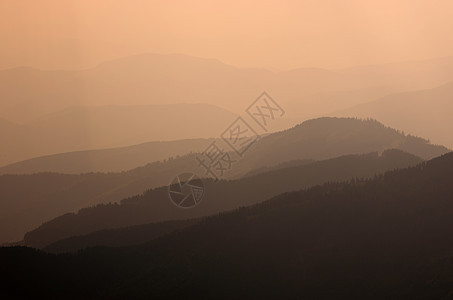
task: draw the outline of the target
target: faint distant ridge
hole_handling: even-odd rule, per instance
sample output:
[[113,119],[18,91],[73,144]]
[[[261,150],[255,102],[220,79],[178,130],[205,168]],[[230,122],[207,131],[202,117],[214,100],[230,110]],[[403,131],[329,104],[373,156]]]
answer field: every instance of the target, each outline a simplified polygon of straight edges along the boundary
[[[240,161],[231,175],[243,175],[248,172],[255,172],[258,167],[268,168],[291,161],[325,159],[347,154],[372,152],[395,148],[414,154],[425,159],[429,159],[449,151],[445,147],[430,144],[428,140],[405,134],[404,132],[385,126],[373,119],[341,118],[323,118],[309,120],[292,128],[267,136],[257,144],[256,149],[251,149],[252,155],[247,155],[247,161]],[[25,174],[41,172],[55,172],[69,174],[74,174],[94,172],[118,172],[132,169],[171,156],[181,155],[191,152],[202,152],[212,139],[188,139],[182,140],[149,142],[125,147],[70,152],[38,157],[8,165],[0,168],[0,174]],[[70,116],[75,112],[94,111],[106,112],[107,107],[94,109],[76,108],[67,111]],[[206,123],[198,126],[211,126],[207,117]],[[230,121],[225,120],[224,126],[228,125]],[[337,139],[331,138],[334,134],[338,135]],[[213,132],[212,137],[218,137]]]
[[215,139],[189,139],[169,141],[156,141],[123,147],[80,151],[69,152],[37,157],[0,167],[0,174],[27,174],[45,172],[53,172],[65,174],[77,174],[95,172],[118,172],[127,171],[157,161],[180,155],[188,154],[190,152],[202,152],[206,146]]
[[431,140],[449,147],[453,147],[453,104],[452,100],[453,90],[453,82],[450,82],[434,88],[397,93],[386,96],[373,101],[347,108],[333,113],[334,116],[363,117],[370,117],[375,118],[390,126],[411,132],[420,136],[430,137]]
[[[200,103],[195,104],[179,103],[180,104],[150,105],[110,105],[74,106],[46,114],[24,124],[17,125],[0,122],[0,139],[2,143],[2,150],[0,154],[0,167],[28,159],[60,153],[100,149],[123,147],[154,141],[170,141],[175,140],[216,137],[237,115],[237,114],[213,105]],[[101,170],[114,171],[119,170],[114,166],[110,170],[102,167],[86,170],[77,164],[72,168],[84,171],[97,171]],[[64,171],[57,168],[47,168],[40,171]],[[107,156],[94,160],[94,165]],[[123,160],[131,160],[124,155]],[[35,160],[29,163],[40,163]],[[76,163],[82,163],[79,159]],[[132,168],[138,166],[133,164]],[[34,172],[40,170],[35,168]],[[71,169],[70,164],[67,169]]]
[[[150,130],[156,128],[169,130],[166,120],[180,119],[173,115],[157,121],[162,113],[153,115],[148,112],[145,118],[140,118],[141,109],[133,115],[123,110],[121,114],[104,122],[105,113],[96,115],[91,112],[82,113],[76,112],[54,124],[32,121],[37,118],[75,106],[86,105],[110,106],[115,105],[131,106],[186,103],[190,104],[203,103],[218,105],[233,112],[239,113],[263,90],[269,91],[286,110],[288,119],[301,120],[320,116],[396,93],[436,87],[453,79],[453,59],[411,62],[334,71],[308,68],[277,72],[261,69],[250,69],[238,68],[210,59],[196,58],[184,55],[169,55],[145,54],[108,61],[95,68],[84,70],[62,70],[44,71],[28,68],[17,68],[0,71],[0,116],[20,125],[7,130],[0,122],[0,139],[4,148],[0,157],[1,166],[40,156],[66,152],[125,146],[151,141],[211,137],[220,130],[214,121],[223,121],[223,115],[230,122],[226,112],[214,111],[214,116],[201,112],[200,108],[187,114],[193,116],[191,121],[200,119],[205,127],[188,128],[191,123],[179,120],[177,124],[187,125],[172,131],[172,135]],[[435,136],[435,130],[428,133],[414,132],[418,135],[430,138],[441,144],[448,144]],[[429,121],[441,122],[451,120],[451,116],[441,118],[437,116]],[[376,118],[396,128],[413,131],[388,122],[384,119]],[[446,126],[437,126],[437,133]],[[224,122],[219,122],[223,129]],[[64,122],[71,119],[75,122]],[[453,147],[453,142],[447,145]]]
[[[309,103],[316,103],[327,109],[320,111],[336,110],[375,99],[392,93],[439,86],[451,80],[453,73],[453,57],[420,61],[414,61],[358,67],[332,71],[315,68],[299,68],[287,71],[277,72],[255,68],[238,68],[214,59],[199,58],[181,54],[160,54],[146,53],[106,61],[93,68],[81,70],[41,70],[25,67],[0,70],[0,99],[12,99],[16,101],[0,101],[0,116],[15,121],[24,121],[40,115],[72,106],[86,104],[139,104],[176,103],[184,100],[189,103],[201,102],[224,105],[233,110],[242,109],[242,100],[256,97],[257,90],[270,89],[276,97],[290,103],[299,102],[296,106],[301,109]],[[326,92],[334,94],[326,97]]]
[[[329,127],[327,128],[332,129],[331,125],[334,123],[339,126],[350,126],[359,122],[366,124],[370,128],[379,128],[391,131],[397,134],[405,136],[409,138],[415,139],[422,143],[429,144],[430,140],[415,135],[407,134],[403,131],[386,125],[374,118],[366,117],[367,118],[355,117],[321,117],[319,118],[312,119],[304,121],[300,124],[296,125],[290,129],[296,129],[300,127],[310,127],[316,129],[320,129],[324,126]],[[438,146],[437,144],[433,146]]]
[[[391,136],[395,136],[400,135],[402,139],[401,145],[408,147],[418,145],[425,145],[429,146],[427,150],[430,149],[434,152],[430,154],[428,150],[426,155],[419,155],[420,157],[424,157],[425,159],[433,158],[450,151],[451,150],[442,145],[432,144],[430,140],[422,137],[405,133],[405,131],[394,128],[390,126],[386,125],[374,118],[370,118],[350,117],[346,118],[336,117],[323,117],[315,119],[308,120],[294,127],[295,128],[300,127],[304,125],[308,127],[313,127],[315,129],[320,129],[324,125],[330,129],[328,130],[335,128],[331,125],[335,124],[337,126],[345,126],[344,130],[349,128],[358,122],[361,122],[367,129],[376,130],[384,129],[381,134],[385,131]],[[381,138],[380,135],[375,135],[377,139]]]

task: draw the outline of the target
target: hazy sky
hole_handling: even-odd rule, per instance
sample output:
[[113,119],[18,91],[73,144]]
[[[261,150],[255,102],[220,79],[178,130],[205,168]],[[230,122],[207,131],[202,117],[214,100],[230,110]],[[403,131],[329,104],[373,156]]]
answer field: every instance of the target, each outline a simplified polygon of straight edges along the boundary
[[426,1],[414,0],[323,0],[303,1],[263,0],[245,1],[181,0],[177,1],[103,0],[0,0],[0,69],[23,65],[45,68],[80,68],[91,67],[104,60],[146,52],[163,53],[182,53],[202,57],[216,58],[233,65],[244,67],[266,67],[280,69],[307,67],[340,68],[349,66],[448,56],[453,54],[453,0]]

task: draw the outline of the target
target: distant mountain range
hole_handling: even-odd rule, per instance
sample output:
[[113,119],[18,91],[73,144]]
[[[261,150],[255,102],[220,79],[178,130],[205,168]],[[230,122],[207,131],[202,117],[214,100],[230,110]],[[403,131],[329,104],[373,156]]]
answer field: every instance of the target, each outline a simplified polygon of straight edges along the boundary
[[60,153],[104,148],[123,147],[151,141],[168,141],[181,139],[218,137],[221,132],[234,121],[237,115],[231,112],[212,105],[202,104],[176,104],[172,105],[112,106],[84,106],[68,108],[64,110],[45,115],[28,123],[19,125],[10,123],[0,122],[0,138],[2,142],[0,154],[0,166],[40,156]]
[[[448,151],[445,147],[432,146],[422,139],[409,136],[403,136],[397,131],[372,121],[364,122],[353,119],[320,118],[307,121],[299,126],[266,137],[247,153],[247,159],[238,162],[228,176],[233,177],[246,174],[243,172],[251,172],[260,167],[270,167],[293,160],[325,159],[347,154],[358,154],[395,148],[412,153],[425,159],[430,159]],[[64,153],[34,158],[5,166],[0,168],[0,174],[28,174],[40,172],[55,172],[67,174],[76,174],[92,172],[116,172],[129,170],[171,156],[181,155],[203,151],[215,139],[190,139],[186,140],[151,142],[125,147]],[[223,143],[219,137],[221,130],[217,134],[219,144]],[[225,144],[221,146],[229,149]],[[271,157],[268,152],[273,152]],[[334,138],[337,133],[339,137]]]
[[349,154],[360,154],[372,152],[381,152],[387,149],[399,149],[415,155],[424,159],[431,159],[450,151],[446,147],[430,144],[427,140],[409,135],[405,135],[400,132],[374,120],[361,120],[353,118],[319,118],[306,121],[288,130],[271,134],[261,140],[245,154],[245,159],[238,161],[235,168],[228,174],[241,174],[245,171],[249,172],[260,166],[270,166],[293,160],[308,159],[321,160]]
[[[0,71],[0,117],[12,122],[6,126],[0,122],[0,137],[2,144],[0,155],[0,166],[40,156],[65,152],[125,146],[152,141],[216,137],[218,132],[230,123],[232,113],[241,114],[262,91],[267,91],[286,109],[285,122],[274,127],[279,130],[302,121],[384,97],[391,94],[435,87],[450,82],[453,77],[453,57],[417,62],[406,62],[331,71],[313,68],[307,68],[278,72],[261,69],[248,69],[238,68],[213,60],[180,55],[144,54],[105,62],[93,69],[72,71],[68,70],[43,71],[30,68],[17,68]],[[431,135],[420,134],[429,139]],[[221,109],[212,105],[226,108]]]
[[[451,296],[453,271],[453,238],[450,231],[453,226],[453,155],[451,153],[414,167],[386,173],[369,180],[355,180],[344,183],[330,183],[297,192],[285,193],[257,205],[210,217],[186,229],[177,231],[138,246],[115,249],[100,247],[83,250],[73,255],[54,255],[23,247],[0,248],[0,263],[4,275],[1,284],[3,294],[26,298],[43,295],[47,297],[100,298],[190,298],[200,296],[219,299],[243,298],[254,299],[275,298],[334,299],[447,299]],[[14,288],[19,281],[23,288]]]
[[434,87],[449,82],[453,76],[453,57],[421,61],[414,61],[352,68],[332,71],[313,68],[303,68],[279,72],[262,69],[237,68],[213,59],[206,59],[177,54],[162,55],[156,54],[143,54],[105,62],[93,69],[72,71],[68,70],[45,71],[29,68],[17,68],[0,71],[0,116],[19,123],[59,110],[72,106],[85,105],[144,105],[170,103],[206,103],[221,106],[239,113],[265,89],[287,106],[289,113],[299,117],[306,118],[315,114],[326,113],[325,109],[334,110],[352,105],[366,102],[392,93]]
[[[104,174],[100,173],[76,175],[46,174],[22,175],[0,175],[0,206],[0,242],[9,242],[21,239],[24,233],[37,227],[42,223],[65,213],[75,212],[82,208],[104,203],[115,202],[127,197],[139,194],[151,188],[168,185],[175,175],[185,172],[194,172],[203,177],[205,173],[204,169],[198,166],[195,153],[160,162],[156,162],[125,172]],[[243,157],[232,165],[232,169],[225,174],[225,179],[233,179],[252,174],[262,173],[266,168],[275,169],[304,164],[299,161],[328,159],[350,154],[362,154],[374,152],[382,152],[388,149],[399,149],[422,158],[428,159],[450,151],[444,147],[431,145],[422,139],[404,135],[375,121],[362,121],[354,119],[322,118],[305,122],[291,129],[262,137]],[[145,221],[152,222],[153,218]],[[295,161],[288,165],[288,161]],[[394,163],[389,168],[394,168]],[[130,153],[124,152],[126,156]]]
[[429,137],[433,143],[442,144],[447,146],[453,148],[453,111],[453,82],[436,88],[393,94],[377,100],[334,113],[334,115],[340,116],[369,117],[374,118],[388,125],[420,136]]
[[130,170],[145,165],[149,163],[166,159],[170,157],[182,156],[192,152],[196,153],[201,152],[215,139],[187,139],[185,140],[165,141],[149,142],[141,144],[123,147],[62,153],[34,158],[5,166],[0,168],[0,174],[28,174],[44,172],[53,172],[67,174],[77,174],[95,172],[120,172]]

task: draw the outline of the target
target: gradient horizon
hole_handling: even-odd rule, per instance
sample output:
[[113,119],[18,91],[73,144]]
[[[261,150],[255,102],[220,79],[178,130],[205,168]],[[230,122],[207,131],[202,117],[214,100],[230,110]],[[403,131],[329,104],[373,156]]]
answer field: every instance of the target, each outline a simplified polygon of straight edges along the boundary
[[0,50],[0,69],[27,66],[43,69],[78,69],[89,68],[108,60],[143,53],[180,53],[203,58],[213,58],[238,67],[256,67],[283,70],[304,67],[316,67],[330,69],[413,60],[421,60],[449,56],[453,54],[453,41],[451,37],[453,2],[449,1],[376,1],[293,1],[194,1],[73,1],[44,0],[39,2],[25,1],[1,1],[0,35],[3,45]]

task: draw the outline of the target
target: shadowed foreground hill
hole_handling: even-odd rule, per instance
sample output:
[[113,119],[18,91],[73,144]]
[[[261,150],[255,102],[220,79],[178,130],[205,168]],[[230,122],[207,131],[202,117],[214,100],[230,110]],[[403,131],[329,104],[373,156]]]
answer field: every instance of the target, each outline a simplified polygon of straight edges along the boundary
[[[3,293],[23,297],[42,295],[57,297],[140,298],[255,298],[352,299],[449,299],[453,291],[453,238],[451,231],[453,224],[453,153],[408,169],[390,172],[370,180],[327,184],[302,191],[283,194],[261,204],[206,219],[202,222],[187,229],[178,231],[143,245],[129,248],[91,248],[73,255],[53,255],[22,247],[2,248],[0,252],[3,279],[1,283]],[[18,284],[22,285],[21,289],[12,288]]]
[[113,229],[108,229],[97,231],[87,235],[76,236],[61,240],[51,244],[43,249],[45,251],[51,253],[63,253],[76,252],[81,249],[98,246],[119,247],[137,245],[148,242],[156,238],[177,230],[191,226],[201,221],[202,218],[195,219],[174,221],[168,221]]
[[[254,204],[284,192],[297,190],[318,184],[333,181],[347,180],[353,178],[371,177],[377,174],[393,169],[416,165],[422,160],[414,156],[397,150],[390,150],[385,152],[380,156],[376,153],[359,156],[351,155],[305,165],[285,168],[240,179],[215,183],[211,180],[204,180],[205,194],[203,201],[196,207],[192,209],[181,209],[173,205],[168,198],[168,187],[163,187],[150,190],[141,195],[122,200],[120,204],[101,205],[80,210],[77,214],[66,214],[45,223],[41,226],[25,235],[23,244],[35,247],[43,247],[56,241],[76,235],[81,235],[104,229],[115,228],[161,221],[195,218]],[[82,239],[79,248],[83,247],[86,242]]]

